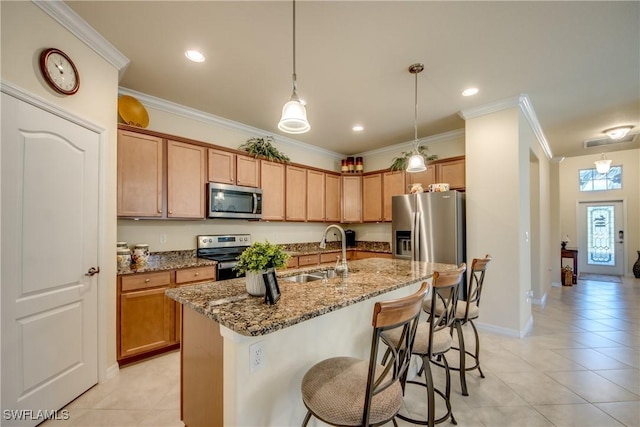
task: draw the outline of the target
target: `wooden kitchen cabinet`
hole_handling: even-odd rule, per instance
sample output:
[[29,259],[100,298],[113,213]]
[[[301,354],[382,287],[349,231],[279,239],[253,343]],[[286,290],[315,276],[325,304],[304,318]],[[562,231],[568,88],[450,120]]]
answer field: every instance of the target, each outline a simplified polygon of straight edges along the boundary
[[208,181],[213,182],[252,187],[259,187],[259,162],[256,158],[237,154],[223,150],[213,149],[208,149]]
[[340,222],[341,218],[341,182],[340,175],[327,173],[325,175],[325,206],[324,221],[334,223]]
[[450,158],[432,161],[427,164],[427,170],[422,172],[414,173],[405,173],[407,185],[405,193],[409,193],[409,186],[416,183],[421,183],[425,191],[428,191],[428,185],[434,183],[450,183],[450,190],[464,190],[466,185],[465,180],[465,156],[459,156]]
[[285,221],[285,167],[283,164],[264,160],[260,160],[260,180],[263,192],[262,201],[262,220]]
[[437,170],[436,174],[438,181],[436,182],[450,183],[450,190],[459,190],[465,188],[465,158],[462,157],[448,159],[444,162],[436,164]]
[[143,134],[123,130],[119,130],[117,148],[117,215],[125,217],[162,217],[163,213],[163,139]]
[[326,182],[326,175],[324,172],[308,169],[307,174],[306,188],[305,190],[307,210],[306,215],[307,221],[312,221],[321,222],[325,221],[326,192],[325,188]]
[[174,141],[168,141],[167,146],[167,218],[182,218],[205,219],[205,199],[206,193],[205,189],[206,177],[206,149],[200,146]]
[[286,220],[304,222],[307,218],[307,170],[298,166],[286,165],[286,198]]
[[347,223],[362,222],[362,176],[341,176],[342,192],[342,217],[340,222]]
[[365,222],[378,222],[382,221],[382,173],[375,173],[377,174],[365,175],[362,179],[362,198],[363,202],[362,215],[362,220]]
[[180,322],[182,306],[165,296],[165,290],[175,287],[216,280],[216,265],[205,266],[149,273],[141,273],[119,276],[117,288],[117,360],[121,365],[142,359],[156,354],[174,349],[179,347],[181,326]]
[[312,254],[310,255],[302,255],[298,256],[298,267],[317,265],[318,265],[320,261],[320,257],[319,254]]
[[124,359],[164,348],[176,344],[175,329],[175,303],[165,296],[165,291],[170,288],[170,272],[161,272],[159,273],[139,274],[119,277],[120,283],[118,305],[118,361]]
[[405,175],[404,171],[391,171],[383,173],[383,221],[392,221],[392,197],[405,194]]

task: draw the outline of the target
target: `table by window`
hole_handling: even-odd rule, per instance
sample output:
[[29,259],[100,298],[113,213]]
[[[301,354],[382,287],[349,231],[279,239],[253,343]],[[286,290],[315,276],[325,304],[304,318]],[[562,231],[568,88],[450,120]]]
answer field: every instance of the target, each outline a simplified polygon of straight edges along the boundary
[[577,284],[578,269],[578,252],[577,248],[565,248],[561,250],[561,266],[563,265],[562,262],[563,259],[572,259],[573,263],[573,267],[572,282],[573,284]]

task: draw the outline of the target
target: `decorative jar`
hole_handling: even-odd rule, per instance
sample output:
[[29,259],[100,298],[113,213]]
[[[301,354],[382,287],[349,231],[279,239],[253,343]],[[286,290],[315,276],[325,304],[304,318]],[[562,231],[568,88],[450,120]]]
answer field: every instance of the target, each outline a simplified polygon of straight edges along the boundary
[[638,259],[636,261],[633,266],[633,270],[632,270],[635,277],[636,278],[640,278],[640,251],[637,251],[638,255]]
[[132,258],[131,252],[129,248],[125,248],[118,248],[117,253],[117,268],[119,269],[128,268],[131,266]]
[[132,256],[134,264],[137,266],[144,266],[147,264],[149,256],[149,249],[148,244],[136,244],[134,247]]

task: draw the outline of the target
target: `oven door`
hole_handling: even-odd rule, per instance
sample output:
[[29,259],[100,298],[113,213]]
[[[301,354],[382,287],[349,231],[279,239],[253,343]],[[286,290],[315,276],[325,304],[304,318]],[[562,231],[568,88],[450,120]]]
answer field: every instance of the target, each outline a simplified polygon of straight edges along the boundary
[[217,275],[216,280],[218,281],[232,279],[238,277],[244,277],[245,274],[238,275],[236,271],[233,270],[233,268],[237,263],[237,261],[230,261],[226,262],[218,262],[217,267]]
[[208,183],[208,218],[230,218],[257,219],[261,219],[262,193],[262,189],[250,187],[244,187],[225,184],[213,183]]

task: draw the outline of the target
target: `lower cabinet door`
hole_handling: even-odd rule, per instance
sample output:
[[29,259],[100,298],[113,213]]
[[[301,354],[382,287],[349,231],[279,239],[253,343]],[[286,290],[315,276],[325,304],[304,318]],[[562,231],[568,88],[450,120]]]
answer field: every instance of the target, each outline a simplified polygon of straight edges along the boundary
[[164,295],[169,286],[155,289],[120,294],[120,341],[119,358],[127,357],[175,344],[176,340],[175,333],[175,302]]

